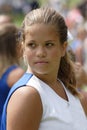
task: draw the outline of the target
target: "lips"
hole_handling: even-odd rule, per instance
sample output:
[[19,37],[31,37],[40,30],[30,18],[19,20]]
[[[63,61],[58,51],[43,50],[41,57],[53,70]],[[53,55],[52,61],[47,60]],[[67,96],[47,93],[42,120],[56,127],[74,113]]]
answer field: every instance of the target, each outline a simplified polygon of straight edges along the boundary
[[39,61],[35,62],[35,64],[47,64],[49,62],[45,61]]

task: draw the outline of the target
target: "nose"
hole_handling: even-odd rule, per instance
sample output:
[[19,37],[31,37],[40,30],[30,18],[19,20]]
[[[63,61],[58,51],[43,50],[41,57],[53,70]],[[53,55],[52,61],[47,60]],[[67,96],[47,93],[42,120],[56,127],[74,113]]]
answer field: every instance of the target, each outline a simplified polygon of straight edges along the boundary
[[45,57],[46,55],[46,49],[44,47],[40,46],[39,46],[37,50],[37,53],[36,53],[38,57]]

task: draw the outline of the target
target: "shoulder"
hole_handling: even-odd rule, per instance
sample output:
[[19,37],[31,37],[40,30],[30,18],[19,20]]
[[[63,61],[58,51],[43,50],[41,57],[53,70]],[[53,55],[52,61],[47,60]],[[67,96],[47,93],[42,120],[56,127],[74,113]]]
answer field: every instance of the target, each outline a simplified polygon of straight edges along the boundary
[[[19,99],[20,102],[20,99],[21,99],[21,103],[22,101],[25,100],[25,102],[24,103],[28,101],[28,102],[35,99],[36,102],[36,99],[39,99],[40,97],[37,90],[34,88],[30,86],[23,86],[19,88],[13,93],[12,98],[13,100]],[[22,99],[24,99],[22,100]],[[26,100],[25,99],[26,99]],[[18,100],[17,101],[18,101]]]
[[22,76],[25,72],[21,67],[18,67],[16,68],[10,72],[7,79],[7,84],[8,82],[9,87],[12,87],[14,83],[18,81]]
[[[34,119],[37,125],[41,119],[42,113],[42,107],[40,97],[37,91],[38,90],[36,90],[33,88],[29,86],[25,86],[27,87],[22,87],[16,90],[11,97],[8,104],[7,111],[7,115],[9,116],[7,116],[9,123],[8,123],[13,129],[14,130],[15,128],[14,124],[16,124],[19,128],[19,130],[20,130],[22,126],[23,128],[27,129],[26,128],[27,125],[28,129],[32,129],[31,126],[31,122],[32,120],[32,124]],[[21,119],[21,124],[20,122]],[[11,121],[11,125],[10,123]],[[33,124],[32,126],[34,126]]]
[[[21,105],[21,103],[25,104],[29,102],[29,104],[32,103],[37,102],[37,100],[40,100],[40,97],[37,91],[37,90],[30,86],[24,86],[19,88],[12,94],[11,98],[11,102],[12,100],[18,102],[18,100]],[[21,102],[20,103],[20,101],[21,101]],[[32,102],[31,103],[31,101],[32,101]]]
[[18,77],[22,76],[24,73],[25,72],[24,69],[20,68],[22,67],[18,67],[13,70],[11,72],[9,76],[12,75],[10,76],[15,75],[13,76],[17,75],[16,76],[18,75]]

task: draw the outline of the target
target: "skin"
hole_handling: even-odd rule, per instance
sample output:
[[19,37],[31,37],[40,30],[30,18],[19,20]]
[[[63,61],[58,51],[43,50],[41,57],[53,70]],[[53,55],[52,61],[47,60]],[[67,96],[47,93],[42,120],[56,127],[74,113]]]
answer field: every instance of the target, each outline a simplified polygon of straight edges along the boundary
[[82,98],[80,98],[80,100],[86,115],[87,117],[87,91],[84,91],[83,88],[84,85],[87,85],[87,74],[82,65],[80,64],[82,63],[76,62],[74,66],[75,66],[75,71],[77,82],[77,86],[79,90],[80,88],[80,92],[82,96]]
[[[62,45],[60,44],[58,35],[55,30],[55,29],[52,25],[36,24],[37,25],[33,25],[27,28],[26,32],[25,41],[23,44],[24,46],[24,54],[27,58],[28,66],[27,72],[30,72],[34,74],[39,78],[49,85],[57,94],[66,100],[68,100],[67,96],[62,86],[58,80],[57,79],[57,74],[59,67],[61,56],[62,58],[65,54],[66,49],[67,45],[66,42]],[[15,91],[10,100],[7,109],[7,130],[38,130],[39,128],[40,123],[43,111],[42,105],[40,97],[38,93],[34,88],[28,86],[17,89],[16,91]]]
[[85,85],[87,85],[87,74],[84,68],[81,64],[82,63],[76,62],[74,66],[75,70],[76,77],[77,81],[77,87],[81,88]]
[[[14,84],[14,83],[18,81],[24,73],[25,71],[21,68],[19,67],[10,72],[9,76],[8,74],[7,82],[9,87],[11,88]],[[15,78],[14,79],[14,77],[15,77]]]

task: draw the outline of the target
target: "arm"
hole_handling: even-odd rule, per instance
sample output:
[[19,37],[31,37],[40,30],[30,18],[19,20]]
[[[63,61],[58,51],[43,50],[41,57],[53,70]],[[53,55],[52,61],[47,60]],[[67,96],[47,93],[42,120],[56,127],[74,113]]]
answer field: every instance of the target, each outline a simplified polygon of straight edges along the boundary
[[87,85],[87,73],[83,67],[79,62],[76,62],[75,65],[75,72],[77,83],[77,85],[78,87],[82,87],[83,85]]
[[15,92],[12,96],[9,102],[7,109],[7,130],[38,130],[42,115],[42,106],[39,94],[38,93],[35,89],[28,86],[29,87],[24,87],[20,88],[17,90]]
[[8,76],[7,82],[9,87],[11,88],[14,84],[15,83],[21,78],[24,73],[24,70],[20,67],[17,68],[13,70],[12,70]]

